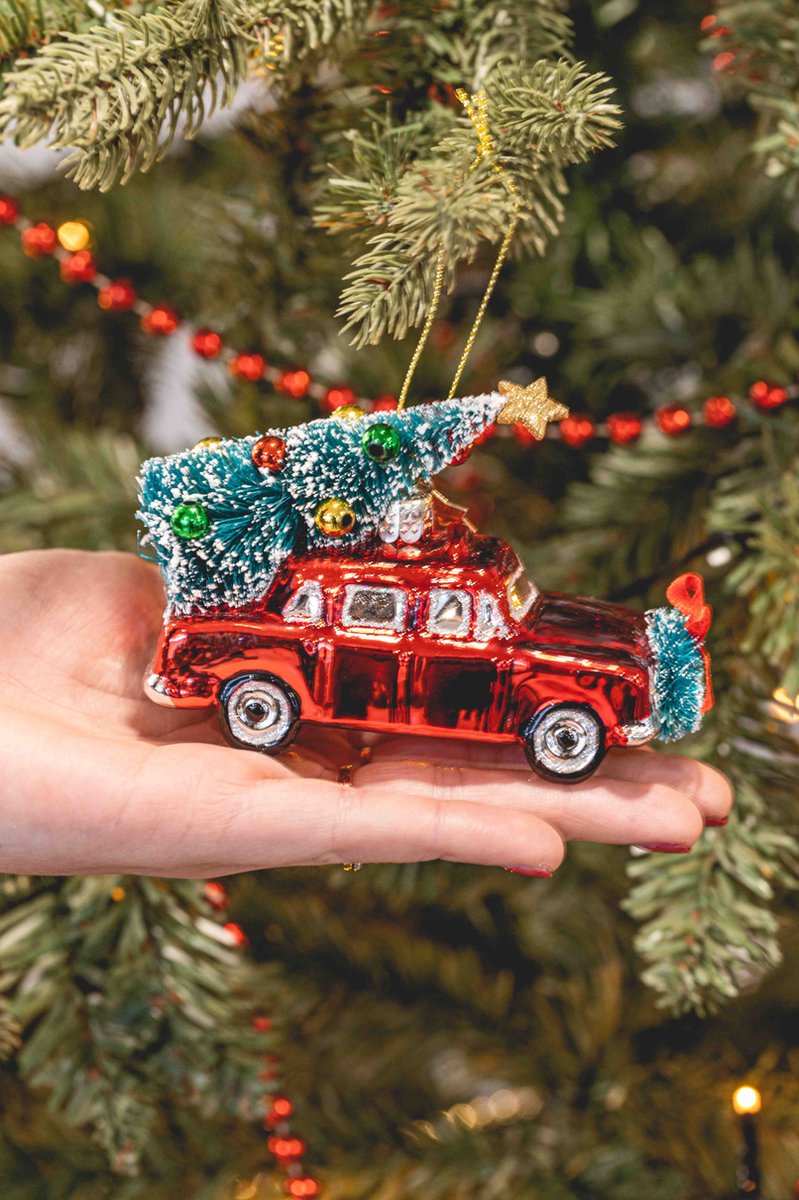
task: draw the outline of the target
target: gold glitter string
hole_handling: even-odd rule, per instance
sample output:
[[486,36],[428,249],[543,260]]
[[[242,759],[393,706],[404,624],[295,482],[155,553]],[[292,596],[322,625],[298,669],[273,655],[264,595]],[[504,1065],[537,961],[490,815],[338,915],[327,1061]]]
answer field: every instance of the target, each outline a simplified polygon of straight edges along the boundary
[[[487,286],[468,336],[447,399],[453,398],[470,354],[486,311],[511,245],[520,217],[521,201],[515,181],[498,159],[488,120],[488,104],[485,92],[481,91],[471,96],[463,89],[456,89],[456,95],[469,117],[476,132],[478,144],[477,155],[469,170],[474,170],[485,158],[499,177],[512,199],[512,214]],[[398,412],[404,408],[412,379],[428,338],[439,307],[446,270],[443,245],[437,254],[433,286],[429,308],[419,340],[406,372],[398,400]]]
[[405,405],[410,385],[436,316],[440,301],[445,273],[445,260],[443,246],[438,251],[436,262],[433,288],[429,308],[418,344],[408,366],[398,399],[397,410],[401,411]]
[[456,89],[456,96],[464,107],[474,127],[478,141],[478,154],[470,169],[474,170],[483,159],[487,159],[512,198],[512,214],[493,269],[467,339],[447,398],[453,399],[498,279],[509,252],[520,217],[521,200],[516,183],[499,161],[489,125],[487,98],[483,90],[472,97],[463,89]]

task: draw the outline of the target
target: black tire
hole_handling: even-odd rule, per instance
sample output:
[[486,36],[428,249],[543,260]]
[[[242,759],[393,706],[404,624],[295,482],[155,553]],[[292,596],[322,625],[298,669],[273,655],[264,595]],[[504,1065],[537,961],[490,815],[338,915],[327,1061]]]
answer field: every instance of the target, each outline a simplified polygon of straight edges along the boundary
[[604,757],[606,732],[602,721],[589,705],[574,703],[551,704],[537,712],[526,725],[522,734],[525,751],[531,767],[545,779],[561,782],[578,782],[592,774]]
[[277,754],[291,743],[298,731],[300,716],[300,701],[295,691],[277,676],[266,673],[244,673],[235,676],[224,683],[218,694],[219,715],[223,731],[233,745],[271,755]]

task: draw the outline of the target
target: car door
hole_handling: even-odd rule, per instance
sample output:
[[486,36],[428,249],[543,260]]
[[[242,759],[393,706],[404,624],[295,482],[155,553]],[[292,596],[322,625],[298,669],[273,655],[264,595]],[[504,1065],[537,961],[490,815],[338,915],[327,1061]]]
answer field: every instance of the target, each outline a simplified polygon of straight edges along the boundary
[[424,727],[458,730],[491,731],[496,724],[497,714],[496,700],[497,666],[485,629],[486,613],[484,595],[465,588],[440,586],[432,588],[422,609],[414,647],[414,657],[411,672],[410,702],[412,723],[422,731]]
[[330,647],[326,702],[326,709],[332,719],[343,724],[373,728],[385,725],[407,723],[407,675],[410,652],[408,637],[409,597],[407,589],[392,583],[358,582],[345,585],[336,603],[335,630]]

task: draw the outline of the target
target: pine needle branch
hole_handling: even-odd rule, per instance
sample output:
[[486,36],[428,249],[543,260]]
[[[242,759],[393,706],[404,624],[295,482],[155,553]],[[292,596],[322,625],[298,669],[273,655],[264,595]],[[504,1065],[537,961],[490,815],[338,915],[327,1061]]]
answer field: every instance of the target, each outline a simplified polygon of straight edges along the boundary
[[68,175],[81,187],[107,190],[119,179],[126,181],[136,169],[147,170],[167,151],[179,127],[187,139],[195,135],[207,113],[230,103],[238,85],[245,79],[257,54],[270,54],[271,37],[280,32],[283,46],[271,65],[290,63],[320,48],[363,17],[367,7],[363,0],[298,0],[288,12],[274,0],[182,0],[141,15],[117,12],[107,26],[96,26],[82,33],[69,33],[42,48],[32,59],[21,59],[5,77],[5,90],[0,102],[0,137],[12,136],[23,148],[48,137],[55,148],[73,147],[65,163]]
[[[476,145],[474,131],[467,117],[451,112],[449,129],[402,171],[398,168],[408,151],[406,134],[387,129],[372,129],[370,139],[354,145],[350,172],[337,174],[317,215],[319,223],[331,228],[364,228],[376,220],[381,227],[369,238],[346,281],[338,311],[357,346],[377,342],[386,334],[400,338],[424,317],[432,288],[433,263],[440,247],[444,249],[450,289],[457,264],[472,261],[485,241],[496,245],[505,234],[517,201],[500,174],[484,159],[475,167]],[[609,145],[620,123],[607,77],[587,72],[582,64],[541,60],[532,66],[499,66],[486,83],[489,119],[502,169],[514,181],[521,206],[520,244],[540,254],[563,220],[564,168]],[[431,121],[420,133],[436,134],[437,124]]]

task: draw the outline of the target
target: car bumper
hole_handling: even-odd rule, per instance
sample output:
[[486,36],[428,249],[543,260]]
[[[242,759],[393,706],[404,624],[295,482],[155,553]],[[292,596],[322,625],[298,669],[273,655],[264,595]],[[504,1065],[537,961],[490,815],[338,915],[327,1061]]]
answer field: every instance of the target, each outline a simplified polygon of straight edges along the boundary
[[659,731],[660,723],[657,713],[653,710],[646,719],[621,726],[620,731],[624,739],[624,744],[628,746],[640,746],[652,740]]
[[168,694],[166,681],[159,674],[153,673],[145,678],[143,686],[146,696],[157,704],[167,707],[175,707],[175,702],[172,696]]

